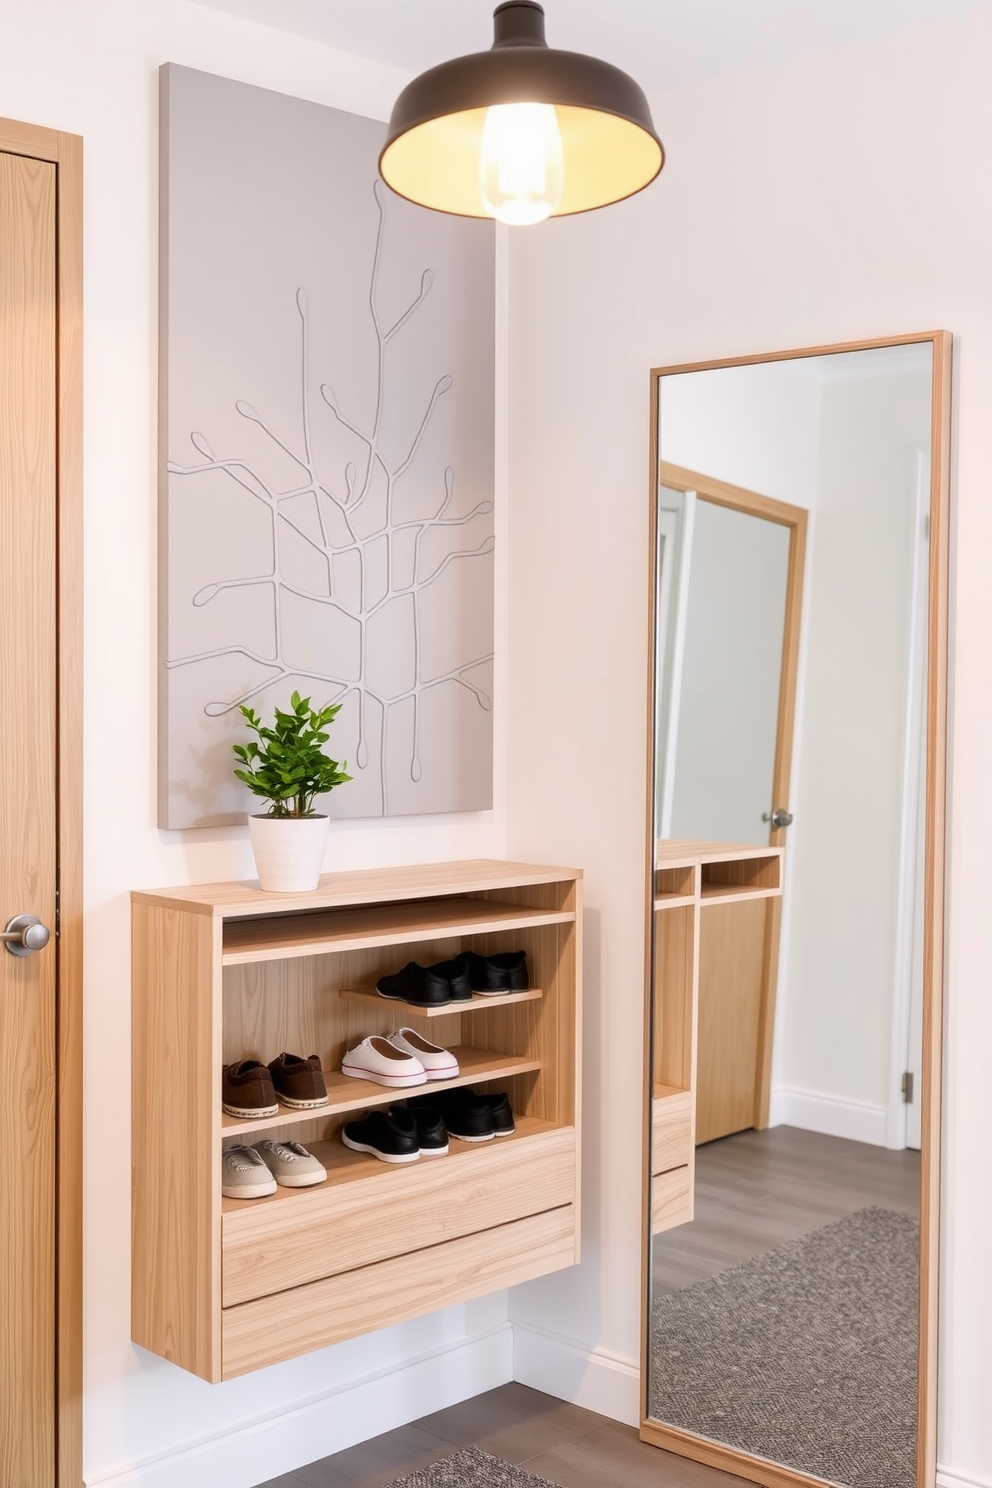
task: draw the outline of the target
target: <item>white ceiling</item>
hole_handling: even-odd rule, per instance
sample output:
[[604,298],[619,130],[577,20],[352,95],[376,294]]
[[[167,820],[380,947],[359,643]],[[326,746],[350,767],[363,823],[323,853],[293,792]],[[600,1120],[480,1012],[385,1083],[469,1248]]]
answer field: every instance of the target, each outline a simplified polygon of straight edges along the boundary
[[[706,77],[843,45],[987,7],[992,0],[545,0],[548,39],[551,46],[595,54],[628,70],[648,91],[662,90]],[[487,49],[493,40],[491,16],[496,0],[197,0],[202,4],[414,72],[456,55]]]

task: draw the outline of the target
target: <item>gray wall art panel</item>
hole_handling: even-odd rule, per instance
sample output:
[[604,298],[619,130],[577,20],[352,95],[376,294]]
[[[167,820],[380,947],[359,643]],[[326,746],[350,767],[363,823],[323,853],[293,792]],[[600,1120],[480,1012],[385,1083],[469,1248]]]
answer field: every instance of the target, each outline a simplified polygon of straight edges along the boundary
[[403,202],[377,181],[376,160],[385,132],[381,123],[170,64],[162,69],[161,573],[160,825],[171,829],[240,821],[260,804],[233,778],[231,743],[248,736],[237,705],[247,701],[265,716],[298,689],[318,703],[342,702],[328,749],[356,778],[317,804],[335,817],[367,817],[486,809],[492,805],[494,264],[493,226],[441,216]]

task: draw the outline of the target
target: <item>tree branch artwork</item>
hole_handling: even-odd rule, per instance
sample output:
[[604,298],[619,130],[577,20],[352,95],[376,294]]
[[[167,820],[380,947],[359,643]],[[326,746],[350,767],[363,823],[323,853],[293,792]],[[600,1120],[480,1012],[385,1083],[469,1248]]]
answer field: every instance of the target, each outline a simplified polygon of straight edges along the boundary
[[[425,697],[435,688],[463,688],[483,711],[491,711],[491,696],[477,675],[492,661],[492,650],[429,676],[424,649],[424,601],[450,566],[480,559],[494,550],[491,531],[474,546],[459,546],[463,528],[493,512],[492,502],[484,499],[460,514],[455,503],[455,469],[445,463],[439,488],[414,511],[397,497],[454,382],[450,375],[438,376],[405,434],[390,425],[388,349],[398,336],[408,336],[435,283],[432,269],[423,270],[418,291],[398,316],[384,318],[380,281],[386,225],[382,184],[374,183],[377,227],[367,300],[375,344],[376,385],[369,419],[356,415],[326,381],[313,388],[310,301],[304,286],[295,291],[299,326],[301,419],[295,436],[275,427],[248,401],[237,399],[236,411],[295,474],[282,490],[264,462],[236,454],[218,455],[204,434],[195,429],[188,437],[200,459],[187,465],[169,459],[167,469],[173,478],[212,475],[232,484],[265,515],[266,571],[218,579],[196,590],[191,603],[198,608],[213,606],[228,589],[253,593],[253,606],[271,613],[271,649],[237,642],[166,660],[168,669],[185,668],[231,656],[251,662],[263,675],[204,706],[206,717],[222,718],[276,684],[317,686],[321,706],[353,699],[357,705],[357,770],[378,772],[381,815],[390,815],[387,746],[391,719],[402,705],[413,710],[407,766],[413,783],[422,779],[422,725]],[[290,602],[314,617],[330,612],[349,641],[326,665],[304,668],[286,646],[286,607]],[[408,640],[411,672],[391,690],[369,665],[376,624],[388,610]],[[332,433],[346,453],[335,478],[326,472]],[[301,575],[301,543],[309,556]]]

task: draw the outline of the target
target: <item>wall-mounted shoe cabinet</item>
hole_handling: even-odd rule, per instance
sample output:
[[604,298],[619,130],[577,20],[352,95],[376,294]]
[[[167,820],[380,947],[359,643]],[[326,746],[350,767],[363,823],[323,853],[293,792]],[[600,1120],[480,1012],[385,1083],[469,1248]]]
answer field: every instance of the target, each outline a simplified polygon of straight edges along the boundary
[[[782,848],[756,848],[665,839],[656,842],[653,915],[653,970],[649,989],[652,1036],[652,1113],[650,1143],[652,1234],[692,1221],[695,1143],[709,1138],[697,1133],[698,1059],[701,978],[730,986],[736,974],[750,974],[749,957],[767,955],[762,901],[779,898],[782,891]],[[729,1036],[737,1036],[732,1022],[728,1022]],[[731,1007],[720,1015],[732,1020]]]
[[[578,1260],[578,1134],[580,873],[492,860],[326,875],[312,894],[267,894],[244,882],[133,893],[133,1234],[132,1335],[134,1341],[212,1383],[573,1264]],[[455,1084],[508,1092],[516,1117],[516,1135],[480,1144],[452,1143],[449,1156],[396,1168],[344,1148],[339,1130],[349,1115],[402,1098],[403,1093],[340,1075],[341,1055],[367,1034],[387,1034],[406,1024],[458,1052],[460,1078],[423,1087],[428,1093]],[[468,948],[486,954],[523,948],[527,951],[531,990],[426,1011],[376,996],[375,980],[411,960],[430,965]],[[330,1104],[310,1114],[282,1109],[272,1118],[240,1120],[221,1113],[221,1066],[247,1057],[270,1061],[283,1051],[321,1055]],[[221,1147],[266,1135],[303,1141],[329,1169],[326,1184],[247,1201],[221,1197]]]

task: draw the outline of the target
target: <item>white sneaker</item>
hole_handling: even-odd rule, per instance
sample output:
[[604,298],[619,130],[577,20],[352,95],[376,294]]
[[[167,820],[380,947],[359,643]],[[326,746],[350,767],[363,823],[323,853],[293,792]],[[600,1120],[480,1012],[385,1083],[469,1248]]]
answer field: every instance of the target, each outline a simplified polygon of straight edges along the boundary
[[365,1079],[390,1088],[408,1088],[426,1083],[428,1077],[420,1058],[404,1052],[381,1036],[369,1036],[345,1055],[341,1068],[343,1074],[354,1078]]
[[460,1072],[458,1063],[454,1055],[448,1050],[429,1041],[413,1028],[404,1027],[389,1036],[388,1042],[403,1053],[418,1059],[425,1071],[427,1081],[456,1079]]
[[222,1153],[222,1194],[226,1197],[240,1199],[260,1198],[276,1192],[277,1183],[263,1159],[251,1146],[233,1145],[224,1149]]

